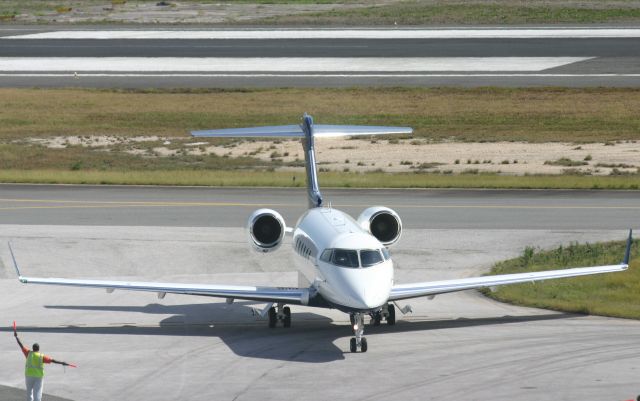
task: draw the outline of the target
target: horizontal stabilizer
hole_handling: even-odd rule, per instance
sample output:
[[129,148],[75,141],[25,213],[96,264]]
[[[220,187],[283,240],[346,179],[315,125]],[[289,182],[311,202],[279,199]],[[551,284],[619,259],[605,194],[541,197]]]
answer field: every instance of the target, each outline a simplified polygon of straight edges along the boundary
[[347,125],[325,125],[319,124],[314,126],[314,136],[319,137],[332,137],[351,136],[374,135],[397,134],[412,134],[413,130],[409,127],[379,126],[369,126]]
[[[244,128],[238,128],[211,130],[191,131],[193,137],[304,137],[304,132],[300,126],[296,125],[286,125],[282,126],[271,126]],[[319,124],[313,126],[313,137],[334,137],[391,134],[410,134],[414,131],[409,127],[368,126],[348,125],[325,125]]]
[[245,128],[237,128],[210,130],[192,131],[191,134],[195,137],[304,137],[304,133],[302,129],[299,125],[286,125],[282,126],[269,126]]

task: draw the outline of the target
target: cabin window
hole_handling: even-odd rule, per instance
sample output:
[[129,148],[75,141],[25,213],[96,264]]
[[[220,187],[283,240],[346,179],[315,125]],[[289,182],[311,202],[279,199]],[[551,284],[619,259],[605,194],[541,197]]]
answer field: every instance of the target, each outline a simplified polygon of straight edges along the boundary
[[324,250],[320,258],[321,261],[329,263],[331,262],[331,258],[333,250],[331,249],[327,249],[325,250]]
[[362,267],[369,267],[383,262],[382,256],[379,250],[360,250],[360,256],[362,264]]
[[332,263],[338,266],[356,268],[360,267],[359,266],[358,254],[356,250],[335,249],[333,252]]

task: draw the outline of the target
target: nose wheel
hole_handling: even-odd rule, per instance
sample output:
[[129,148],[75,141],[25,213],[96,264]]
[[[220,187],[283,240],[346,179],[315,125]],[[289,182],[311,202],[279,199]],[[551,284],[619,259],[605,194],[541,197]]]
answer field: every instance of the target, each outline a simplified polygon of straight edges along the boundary
[[352,337],[350,341],[350,351],[354,353],[358,351],[359,348],[361,352],[367,352],[368,346],[366,338],[363,336],[364,332],[364,313],[354,313],[350,315],[353,326],[355,337]]

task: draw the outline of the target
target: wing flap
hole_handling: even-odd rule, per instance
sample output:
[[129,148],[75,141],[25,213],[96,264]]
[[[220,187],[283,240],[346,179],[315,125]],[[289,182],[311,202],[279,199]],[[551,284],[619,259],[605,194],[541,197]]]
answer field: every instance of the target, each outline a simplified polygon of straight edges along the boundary
[[390,301],[433,295],[466,290],[504,285],[572,277],[623,271],[628,268],[628,264],[624,264],[591,267],[587,267],[524,273],[477,277],[448,280],[397,285],[392,288],[390,296]]

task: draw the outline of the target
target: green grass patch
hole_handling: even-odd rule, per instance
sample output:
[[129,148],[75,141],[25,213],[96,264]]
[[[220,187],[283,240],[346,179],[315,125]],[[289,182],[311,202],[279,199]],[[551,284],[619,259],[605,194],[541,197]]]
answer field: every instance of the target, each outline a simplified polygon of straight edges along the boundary
[[570,167],[588,165],[588,161],[577,161],[569,159],[569,158],[564,157],[553,161],[545,161],[545,165],[563,166]]
[[[184,169],[154,170],[105,169],[101,170],[88,169],[85,165],[72,163],[65,169],[4,169],[0,170],[0,182],[23,183],[107,184],[130,185],[172,185],[195,186],[252,186],[301,187],[305,185],[305,172],[272,171],[268,169],[247,170],[243,169],[231,170]],[[530,176],[520,177],[491,174],[463,174],[459,175],[424,173],[377,173],[321,172],[319,176],[322,187],[351,188],[457,188],[536,189],[640,189],[640,176],[611,176],[607,177],[589,176]]]
[[[588,276],[568,279],[552,280],[498,287],[495,292],[483,291],[486,295],[500,301],[521,305],[570,312],[627,318],[640,319],[640,240],[633,240],[630,267],[624,272]],[[578,245],[574,244],[549,251],[542,251],[527,247],[520,257],[497,263],[489,274],[506,274],[567,268],[617,264],[623,259],[626,241],[614,242]]]

